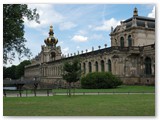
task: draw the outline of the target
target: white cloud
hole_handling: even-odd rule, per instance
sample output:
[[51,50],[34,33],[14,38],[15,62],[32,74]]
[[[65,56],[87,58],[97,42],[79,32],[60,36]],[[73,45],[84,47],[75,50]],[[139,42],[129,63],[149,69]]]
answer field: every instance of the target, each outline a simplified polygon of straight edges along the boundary
[[91,29],[94,27],[92,25],[88,25],[88,28]]
[[151,13],[148,14],[148,18],[149,17],[155,18],[155,6],[154,6],[151,12]]
[[53,6],[48,4],[28,4],[28,7],[32,9],[36,8],[37,9],[37,13],[39,13],[40,17],[39,19],[40,23],[41,24],[39,24],[34,21],[27,21],[27,19],[25,18],[24,17],[25,23],[28,27],[35,28],[40,27],[44,27],[55,24],[62,22],[64,18],[63,15],[62,15],[56,11],[55,11]]
[[71,22],[64,22],[59,24],[61,25],[59,26],[60,28],[60,30],[68,30],[77,26],[77,25]]
[[82,35],[86,35],[88,32],[85,30],[80,30],[76,33]]
[[91,40],[101,40],[105,37],[101,34],[94,34],[89,37]]
[[95,27],[94,30],[101,31],[107,31],[111,30],[111,26],[115,27],[120,24],[120,21],[116,20],[115,18],[111,18],[111,19],[104,21],[102,25],[100,26]]
[[79,35],[74,35],[76,36],[73,36],[72,40],[79,42],[84,42],[88,40],[88,37],[83,36]]
[[76,49],[79,49],[81,47],[77,46]]
[[67,47],[62,49],[62,54],[63,54],[67,55],[69,52],[69,48]]
[[64,43],[65,42],[61,41],[59,43],[60,45]]

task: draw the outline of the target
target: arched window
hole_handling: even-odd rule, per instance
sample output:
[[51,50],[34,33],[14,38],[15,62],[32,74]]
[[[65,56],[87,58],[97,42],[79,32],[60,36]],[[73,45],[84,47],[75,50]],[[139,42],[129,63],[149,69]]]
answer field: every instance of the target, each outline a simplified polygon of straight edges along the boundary
[[89,71],[90,72],[92,72],[92,67],[91,62],[88,63]]
[[84,62],[83,65],[84,75],[86,72],[86,67]]
[[111,72],[112,71],[111,64],[111,60],[109,58],[108,63],[108,71]]
[[120,46],[123,47],[124,47],[124,38],[122,36],[120,39]]
[[104,72],[104,62],[105,61],[101,60],[101,72]]
[[128,47],[131,47],[132,45],[132,39],[130,34],[128,37]]
[[98,72],[98,62],[96,60],[95,64],[96,68],[96,72]]
[[148,57],[146,57],[145,62],[145,74],[147,75],[151,75],[152,74],[151,63],[151,59]]

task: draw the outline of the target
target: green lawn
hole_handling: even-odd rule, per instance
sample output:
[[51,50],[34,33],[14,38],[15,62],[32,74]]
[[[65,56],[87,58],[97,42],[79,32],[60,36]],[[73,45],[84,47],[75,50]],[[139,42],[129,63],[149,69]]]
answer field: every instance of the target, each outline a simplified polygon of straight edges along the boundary
[[3,115],[6,116],[155,116],[155,95],[153,94],[133,94],[127,95],[123,94],[115,95],[98,95],[72,96],[71,98],[67,96],[61,96],[39,97],[21,97],[23,98],[17,97],[4,97],[3,100]]

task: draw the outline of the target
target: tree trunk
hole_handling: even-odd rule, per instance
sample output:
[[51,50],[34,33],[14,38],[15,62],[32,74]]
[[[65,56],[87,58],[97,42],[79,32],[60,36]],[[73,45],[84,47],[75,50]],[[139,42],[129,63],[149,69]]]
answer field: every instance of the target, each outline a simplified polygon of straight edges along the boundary
[[75,82],[73,83],[74,87],[74,96],[75,94]]
[[69,97],[71,97],[71,83],[69,81]]

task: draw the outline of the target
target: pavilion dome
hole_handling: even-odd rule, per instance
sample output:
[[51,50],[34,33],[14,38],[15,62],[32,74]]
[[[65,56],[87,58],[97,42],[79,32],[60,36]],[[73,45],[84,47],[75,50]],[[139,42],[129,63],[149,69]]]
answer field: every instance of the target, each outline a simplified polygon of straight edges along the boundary
[[58,44],[58,39],[54,37],[53,26],[50,26],[49,33],[49,37],[46,39],[44,41],[47,46],[56,46],[57,42]]

